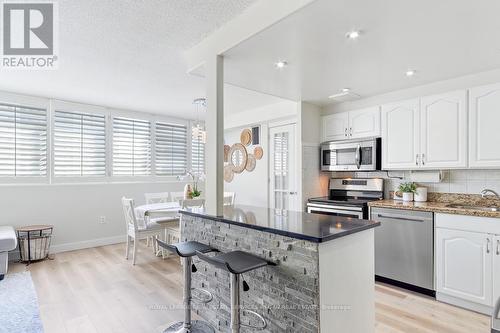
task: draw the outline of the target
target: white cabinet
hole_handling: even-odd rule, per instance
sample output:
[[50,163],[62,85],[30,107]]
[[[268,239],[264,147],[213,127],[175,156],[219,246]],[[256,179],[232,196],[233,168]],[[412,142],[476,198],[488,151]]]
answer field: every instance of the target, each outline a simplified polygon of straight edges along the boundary
[[466,98],[468,93],[464,90],[388,104],[382,106],[382,165],[383,169],[426,169],[463,168],[467,167],[467,111]]
[[418,133],[419,127],[419,99],[415,99],[383,105],[381,109],[382,128],[382,169],[411,169],[420,167],[418,159],[419,149]]
[[494,275],[493,284],[493,303],[495,303],[499,298],[500,300],[500,235],[496,235],[494,238],[493,247],[494,245],[493,262],[493,277]]
[[352,111],[348,112],[349,118],[349,132],[350,138],[363,138],[380,136],[380,111],[379,107],[373,107],[360,110]]
[[420,166],[423,168],[432,168],[436,169],[445,168],[463,168],[467,167],[467,120],[466,91],[462,90],[438,95],[425,97],[421,99],[420,106]]
[[497,84],[470,89],[469,107],[470,111],[469,116],[469,167],[474,168],[487,168],[500,167],[500,133],[498,125],[500,124],[500,84]]
[[372,107],[370,108],[333,114],[322,117],[322,142],[328,141],[354,139],[380,136],[380,111],[379,107]]
[[348,139],[348,129],[349,123],[348,112],[338,113],[322,117],[322,142],[328,141],[339,140],[343,140]]
[[437,292],[464,300],[488,306],[492,306],[492,253],[491,249],[492,243],[492,237],[487,234],[456,230],[442,229],[438,228],[436,231],[436,242]]

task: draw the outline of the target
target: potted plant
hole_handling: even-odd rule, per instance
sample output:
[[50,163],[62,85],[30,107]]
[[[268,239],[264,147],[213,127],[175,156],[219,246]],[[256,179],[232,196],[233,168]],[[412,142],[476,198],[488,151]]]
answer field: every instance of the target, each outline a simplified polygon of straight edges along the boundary
[[402,192],[403,201],[409,202],[414,200],[414,193],[416,192],[416,188],[417,188],[416,184],[412,182],[408,182],[404,183],[401,183],[399,186],[399,191]]
[[187,196],[191,199],[195,199],[201,196],[201,190],[198,189],[198,183],[200,180],[204,180],[204,175],[205,174],[192,171],[188,171],[185,175],[181,176],[178,176],[178,179],[181,180],[185,179],[187,177],[191,178],[191,187],[188,183],[186,186],[188,190]]

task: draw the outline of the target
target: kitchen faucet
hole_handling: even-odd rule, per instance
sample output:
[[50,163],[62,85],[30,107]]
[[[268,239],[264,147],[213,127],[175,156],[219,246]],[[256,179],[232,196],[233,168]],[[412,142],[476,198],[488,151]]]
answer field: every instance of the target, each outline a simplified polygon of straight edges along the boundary
[[500,196],[496,191],[489,189],[485,189],[480,192],[482,198],[485,198],[488,193],[490,193],[498,198],[500,198]]

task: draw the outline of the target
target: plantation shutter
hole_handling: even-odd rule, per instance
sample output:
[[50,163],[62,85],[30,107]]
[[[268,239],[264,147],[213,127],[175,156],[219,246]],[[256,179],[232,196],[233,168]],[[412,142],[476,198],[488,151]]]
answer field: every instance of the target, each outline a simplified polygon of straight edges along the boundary
[[47,111],[43,109],[5,104],[0,104],[0,176],[37,177],[46,176],[47,170]]
[[191,147],[191,167],[192,171],[196,173],[201,174],[205,172],[205,145],[203,142],[203,137],[201,133],[197,136],[192,136]]
[[73,176],[106,176],[106,131],[105,116],[103,115],[61,111],[56,111],[54,122],[54,175],[58,177]]
[[156,122],[155,131],[155,164],[156,174],[162,176],[174,176],[186,174],[187,164],[187,126],[183,125],[169,124],[168,123]]
[[119,176],[142,176],[151,175],[151,126],[149,121],[118,117],[113,119],[113,174]]

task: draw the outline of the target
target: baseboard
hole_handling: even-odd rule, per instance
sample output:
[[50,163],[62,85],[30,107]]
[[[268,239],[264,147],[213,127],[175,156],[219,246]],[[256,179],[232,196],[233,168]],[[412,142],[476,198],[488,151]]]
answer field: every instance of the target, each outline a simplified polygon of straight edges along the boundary
[[50,254],[52,254],[70,251],[83,249],[102,246],[115,244],[122,243],[126,241],[126,235],[119,235],[121,236],[116,236],[94,239],[77,242],[60,244],[51,246]]
[[[121,235],[119,236],[115,236],[95,239],[76,242],[71,243],[67,243],[52,245],[50,249],[50,254],[54,254],[64,252],[96,247],[115,244],[122,243],[126,241],[126,235]],[[9,261],[17,261],[20,259],[19,254],[19,250],[17,249],[9,252]]]
[[492,307],[464,300],[437,292],[436,295],[436,299],[439,301],[457,306],[466,309],[470,310],[490,316],[492,315],[493,309]]

